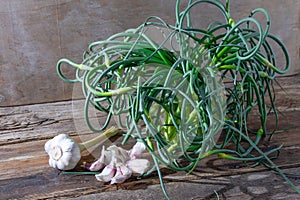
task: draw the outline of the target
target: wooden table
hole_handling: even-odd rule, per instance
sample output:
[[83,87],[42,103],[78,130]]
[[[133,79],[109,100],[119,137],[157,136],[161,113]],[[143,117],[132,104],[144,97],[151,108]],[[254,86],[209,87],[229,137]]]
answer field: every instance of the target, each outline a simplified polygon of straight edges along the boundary
[[[80,106],[81,100],[73,101],[58,102],[14,107],[0,107],[0,199],[46,199],[50,198],[95,199],[160,199],[164,198],[160,188],[158,177],[154,174],[138,181],[134,176],[122,185],[111,185],[98,182],[93,175],[63,175],[57,170],[50,168],[48,164],[48,156],[44,150],[44,145],[47,140],[60,133],[66,133],[78,140],[91,135],[89,131],[82,129],[78,132],[81,127],[77,122],[82,122]],[[217,195],[222,199],[300,199],[300,195],[293,191],[288,184],[284,182],[281,176],[262,167],[250,168],[246,167],[241,163],[227,161],[213,156],[202,161],[192,174],[177,173],[163,168],[164,179],[169,193],[172,199],[217,199]],[[279,91],[280,110],[282,110],[284,115],[280,117],[280,128],[289,127],[287,131],[276,134],[269,145],[277,145],[284,144],[279,158],[273,161],[287,173],[300,173],[300,112],[299,93],[300,92],[299,76],[294,79],[293,84],[285,79],[280,80],[288,95]],[[296,186],[300,187],[300,178],[289,178]],[[82,157],[86,159],[91,159],[87,154]]]

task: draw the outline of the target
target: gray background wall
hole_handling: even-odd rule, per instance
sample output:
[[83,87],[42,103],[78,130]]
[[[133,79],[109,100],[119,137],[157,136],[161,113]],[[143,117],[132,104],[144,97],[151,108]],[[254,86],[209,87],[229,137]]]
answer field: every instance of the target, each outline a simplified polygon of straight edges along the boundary
[[[159,16],[169,23],[174,23],[175,15],[174,16],[175,0],[70,0],[0,0],[0,106],[9,106],[66,100],[72,98],[73,85],[65,83],[58,78],[55,67],[57,61],[62,57],[67,57],[76,61],[80,61],[82,53],[92,41],[106,38],[113,34],[139,25],[150,15]],[[287,45],[292,61],[292,68],[288,75],[299,73],[300,41],[300,0],[271,0],[267,1],[259,0],[231,0],[232,17],[236,20],[246,16],[253,8],[260,7],[266,8],[270,14],[272,19],[271,32],[280,38]],[[202,9],[193,19],[200,25],[207,23],[206,19],[212,19],[217,14],[208,9]],[[71,75],[72,71],[66,72]]]

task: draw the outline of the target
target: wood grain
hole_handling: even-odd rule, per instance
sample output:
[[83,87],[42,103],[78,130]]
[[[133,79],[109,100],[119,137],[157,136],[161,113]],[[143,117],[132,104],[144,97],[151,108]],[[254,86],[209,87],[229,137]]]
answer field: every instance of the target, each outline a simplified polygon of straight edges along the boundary
[[[57,170],[50,168],[48,164],[48,157],[44,150],[44,144],[50,138],[62,132],[69,134],[78,142],[85,136],[93,135],[87,130],[80,132],[76,129],[74,116],[78,117],[81,113],[80,108],[72,105],[83,102],[79,100],[75,102],[70,101],[13,107],[0,108],[1,117],[0,138],[0,197],[4,199],[39,199],[76,198],[83,199],[98,198],[115,199],[121,197],[125,199],[144,199],[163,198],[156,172],[140,181],[135,177],[130,178],[126,183],[119,185],[104,184],[96,180],[93,175],[63,175]],[[267,173],[270,181],[258,182],[256,186],[263,187],[269,192],[262,195],[276,195],[274,187],[281,188],[277,191],[286,191],[290,195],[296,195],[279,175],[270,172],[263,167],[249,168],[243,163],[225,160],[212,156],[201,161],[193,173],[188,175],[183,172],[174,172],[163,168],[164,179],[170,192],[174,199],[199,197],[199,199],[206,198],[214,199],[214,189],[225,197],[231,198],[233,194],[240,194],[240,199],[249,196],[256,197],[252,193],[244,190],[254,190],[251,181],[247,181],[249,176],[262,176]],[[262,143],[262,148],[268,148],[277,145],[284,144],[279,158],[273,161],[279,166],[289,172],[297,173],[300,168],[300,141],[299,128],[300,124],[299,109],[287,109],[284,113],[280,127],[291,127],[287,131],[276,134],[270,143]],[[91,161],[95,158],[86,152],[76,169],[78,172],[83,170],[79,165],[84,161]],[[230,192],[236,187],[240,189],[237,193]],[[300,184],[299,179],[291,179],[296,183]],[[100,152],[100,148],[93,150]],[[183,192],[177,193],[180,188]]]

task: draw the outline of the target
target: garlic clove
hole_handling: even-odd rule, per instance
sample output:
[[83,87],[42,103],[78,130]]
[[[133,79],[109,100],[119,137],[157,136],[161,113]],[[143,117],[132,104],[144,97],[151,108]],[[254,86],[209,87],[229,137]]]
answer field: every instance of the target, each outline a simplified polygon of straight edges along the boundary
[[145,143],[139,142],[137,142],[130,151],[130,158],[133,159],[140,158],[143,152],[145,151],[146,147],[144,144]]
[[116,172],[116,168],[115,167],[111,165],[107,165],[100,174],[95,175],[95,176],[98,181],[108,182],[112,179],[110,178],[113,178]]
[[132,173],[132,172],[129,168],[124,165],[119,165],[121,166],[117,167],[115,176],[112,179],[111,177],[111,182],[110,184],[122,183],[126,181],[127,179],[131,177]]
[[145,159],[134,159],[130,160],[126,162],[126,166],[130,169],[135,173],[140,174],[140,175],[145,173],[149,168],[150,167],[150,163],[149,160]]

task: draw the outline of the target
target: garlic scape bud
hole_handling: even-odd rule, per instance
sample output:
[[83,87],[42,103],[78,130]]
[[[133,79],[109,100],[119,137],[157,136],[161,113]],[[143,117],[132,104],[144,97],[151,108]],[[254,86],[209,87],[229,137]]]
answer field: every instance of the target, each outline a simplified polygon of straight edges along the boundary
[[79,144],[75,142],[72,138],[65,134],[60,134],[56,136],[52,139],[46,142],[44,146],[46,152],[48,153],[49,157],[49,165],[54,168],[62,170],[69,170],[75,168],[81,157],[81,152],[97,144],[106,140],[119,132],[119,129],[115,128],[116,127],[111,127],[111,128],[107,130],[98,136],[86,142],[80,143]]

